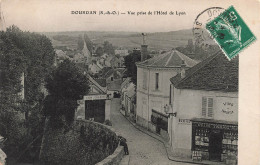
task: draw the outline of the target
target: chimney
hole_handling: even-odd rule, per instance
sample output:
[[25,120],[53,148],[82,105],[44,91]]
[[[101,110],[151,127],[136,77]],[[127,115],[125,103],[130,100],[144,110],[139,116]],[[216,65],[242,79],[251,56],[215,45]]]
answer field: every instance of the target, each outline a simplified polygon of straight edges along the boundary
[[144,33],[142,33],[143,38],[143,42],[141,46],[141,61],[145,61],[147,59],[148,53],[147,49],[148,45],[146,43],[146,34]]
[[186,65],[184,60],[182,60],[181,69],[180,74],[181,72],[181,78],[184,78],[185,76],[185,71]]

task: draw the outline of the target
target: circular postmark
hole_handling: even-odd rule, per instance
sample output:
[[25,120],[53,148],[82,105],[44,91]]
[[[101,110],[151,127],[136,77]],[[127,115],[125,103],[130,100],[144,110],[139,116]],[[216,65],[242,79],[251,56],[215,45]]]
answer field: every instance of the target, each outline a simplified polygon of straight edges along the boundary
[[206,45],[210,44],[214,44],[213,38],[211,34],[207,31],[206,26],[206,24],[218,16],[223,12],[225,11],[225,9],[221,7],[212,7],[207,9],[206,9],[199,14],[196,18],[193,25],[193,29],[192,29],[195,42],[198,45],[206,44]]

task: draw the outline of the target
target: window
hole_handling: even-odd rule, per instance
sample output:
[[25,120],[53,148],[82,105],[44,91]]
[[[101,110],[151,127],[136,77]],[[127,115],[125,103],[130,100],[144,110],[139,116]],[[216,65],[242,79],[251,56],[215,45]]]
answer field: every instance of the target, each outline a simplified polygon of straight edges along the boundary
[[155,89],[158,90],[159,88],[159,73],[155,73]]
[[113,81],[113,77],[111,77],[111,81]]
[[143,89],[147,89],[147,72],[143,72]]
[[202,116],[204,117],[208,117],[212,118],[213,116],[213,98],[203,97],[202,98]]

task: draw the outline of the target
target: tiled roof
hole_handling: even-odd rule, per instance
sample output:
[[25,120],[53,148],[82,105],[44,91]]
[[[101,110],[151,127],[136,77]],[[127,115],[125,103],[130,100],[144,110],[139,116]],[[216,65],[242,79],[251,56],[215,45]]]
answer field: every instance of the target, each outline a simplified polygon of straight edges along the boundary
[[98,78],[94,78],[94,79],[100,86],[105,87],[106,87],[106,79]]
[[107,89],[110,90],[116,90],[120,91],[121,87],[122,80],[117,80],[113,81],[113,83],[109,83]]
[[186,65],[186,67],[192,67],[198,63],[198,62],[188,57],[182,53],[174,49],[172,50],[167,52],[159,55],[147,60],[140,62],[136,63],[138,67],[139,66],[154,67],[179,67],[183,64],[183,60]]
[[222,52],[221,50],[213,55],[209,56],[209,57],[193,67],[187,70],[186,69],[185,77],[183,78],[182,79],[180,73],[178,74],[174,77],[170,79],[172,83],[176,88],[180,89],[184,89],[207,90],[217,90],[230,92],[234,92],[238,91],[238,65],[239,61],[238,57],[229,61]]
[[105,78],[110,76],[113,72],[113,71],[112,67],[104,67],[101,71],[101,73],[100,73],[102,77],[104,77]]

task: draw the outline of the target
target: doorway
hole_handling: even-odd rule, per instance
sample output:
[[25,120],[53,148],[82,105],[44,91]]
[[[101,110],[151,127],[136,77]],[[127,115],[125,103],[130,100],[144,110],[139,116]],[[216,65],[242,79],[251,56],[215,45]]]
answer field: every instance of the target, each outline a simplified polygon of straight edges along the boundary
[[85,103],[85,118],[88,120],[92,118],[94,119],[94,121],[98,122],[103,123],[105,119],[105,100],[86,100]]
[[219,130],[212,130],[210,134],[209,141],[209,156],[210,160],[215,161],[221,161],[222,145],[222,138],[223,133]]

